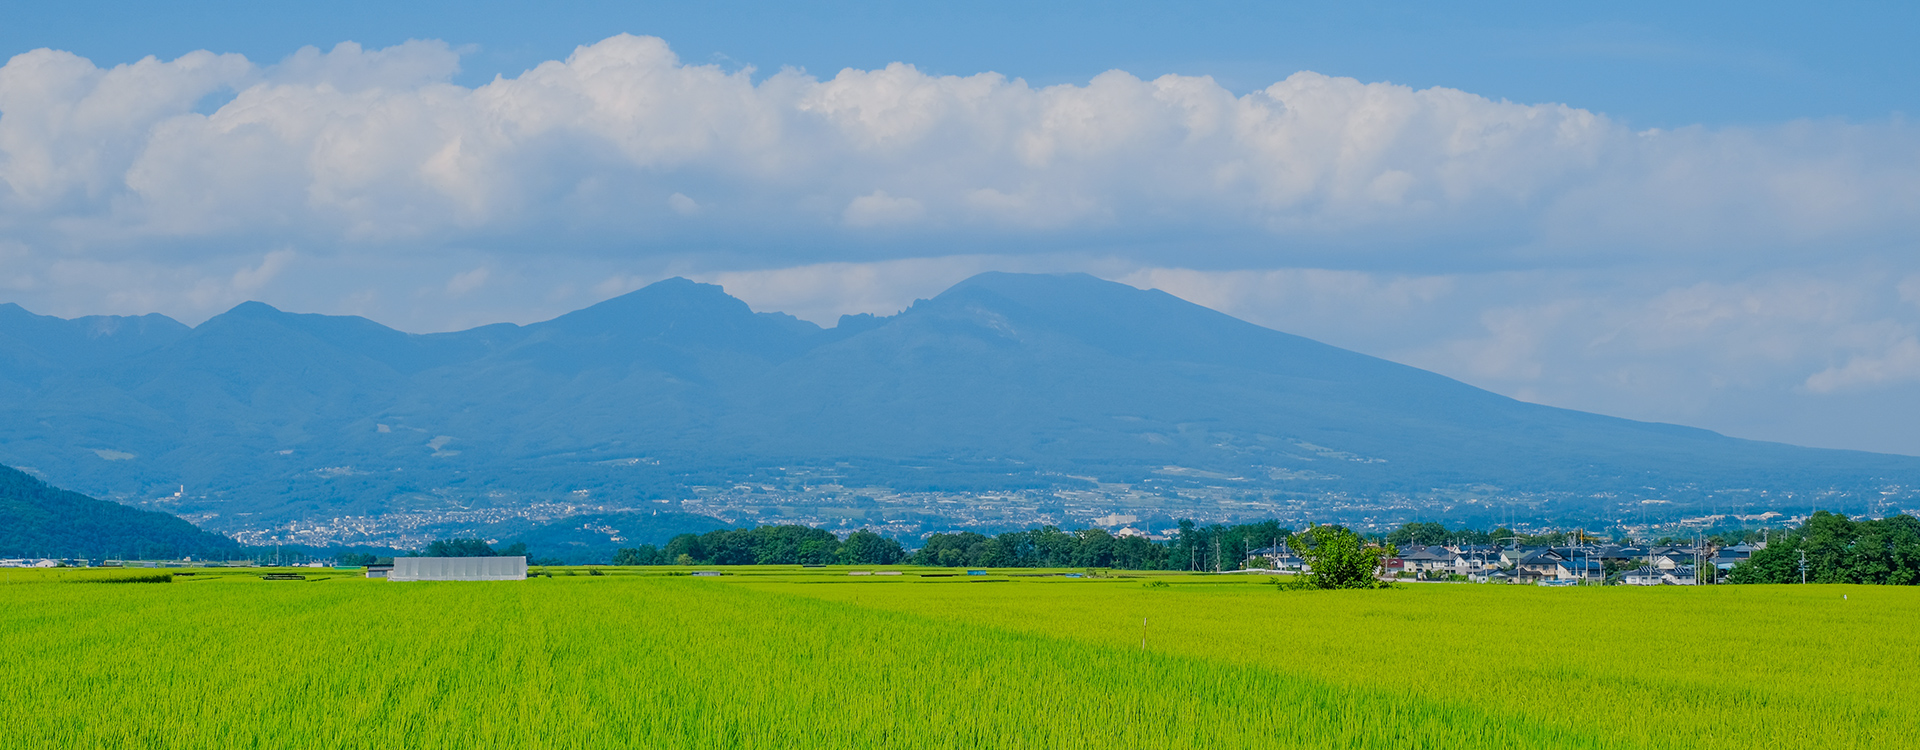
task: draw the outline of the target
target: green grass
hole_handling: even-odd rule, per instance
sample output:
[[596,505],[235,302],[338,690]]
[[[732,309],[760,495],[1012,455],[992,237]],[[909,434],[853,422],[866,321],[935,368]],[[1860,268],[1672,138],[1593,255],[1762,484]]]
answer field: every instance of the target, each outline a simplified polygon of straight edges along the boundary
[[668,569],[553,569],[554,577],[511,583],[393,583],[309,568],[310,581],[260,581],[261,570],[196,570],[165,585],[59,585],[107,572],[18,571],[0,590],[0,680],[14,687],[0,708],[8,748],[518,748],[949,747],[1699,748],[1916,746],[1920,720],[1907,703],[1906,679],[1920,664],[1920,589],[1816,586],[1593,590],[1431,585],[1372,592],[1284,592],[1242,577],[1154,576],[1172,585],[1147,588],[1141,579],[847,577],[846,569],[740,568],[721,578],[690,578]]

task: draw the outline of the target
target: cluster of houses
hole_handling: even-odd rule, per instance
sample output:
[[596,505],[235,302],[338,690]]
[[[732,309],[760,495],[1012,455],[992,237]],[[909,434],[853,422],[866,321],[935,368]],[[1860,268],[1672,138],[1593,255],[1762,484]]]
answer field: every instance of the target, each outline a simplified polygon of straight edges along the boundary
[[71,560],[52,558],[13,558],[9,559],[0,559],[0,568],[44,568],[67,567],[85,567],[86,561],[82,560]]
[[[1467,545],[1411,546],[1387,561],[1384,577],[1419,580],[1465,580],[1480,583],[1514,583],[1552,586],[1590,584],[1643,585],[1693,585],[1720,582],[1728,571],[1765,545],[1740,544],[1725,547],[1637,546],[1570,546],[1566,547]],[[1282,572],[1304,572],[1307,568],[1305,561],[1284,545],[1255,550],[1249,562]]]

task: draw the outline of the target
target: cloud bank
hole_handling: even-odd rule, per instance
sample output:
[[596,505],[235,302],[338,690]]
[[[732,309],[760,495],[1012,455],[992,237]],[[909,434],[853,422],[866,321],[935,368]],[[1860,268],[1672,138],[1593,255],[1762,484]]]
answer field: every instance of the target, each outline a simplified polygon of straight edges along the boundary
[[675,273],[719,281],[764,309],[788,309],[826,323],[842,312],[890,312],[976,270],[1080,270],[1169,290],[1253,320],[1423,366],[1523,398],[1792,440],[1920,449],[1889,421],[1849,444],[1847,423],[1871,424],[1883,407],[1833,408],[1854,394],[1893,394],[1920,408],[1920,135],[1906,122],[1801,121],[1762,127],[1639,131],[1572,105],[1500,102],[1449,88],[1414,89],[1303,72],[1239,95],[1204,77],[1102,74],[1081,85],[1036,87],[996,74],[930,76],[904,63],[825,76],[684,64],[661,39],[621,35],[474,89],[452,84],[460,56],[442,42],[303,50],[273,65],[209,52],[106,68],[60,50],[29,51],[0,66],[0,295],[56,314],[166,312],[192,322],[249,297],[312,311],[363,314],[413,331],[542,318]]
[[438,246],[564,236],[580,244],[619,241],[621,253],[681,253],[688,238],[722,238],[745,254],[771,260],[840,242],[1017,238],[1034,251],[1122,247],[1127,254],[1167,261],[1192,256],[1195,235],[1214,241],[1205,260],[1232,265],[1273,262],[1312,248],[1351,254],[1438,247],[1483,261],[1599,251],[1704,252],[1746,245],[1811,253],[1818,242],[1911,236],[1920,192],[1919,138],[1904,124],[1799,123],[1767,130],[1631,132],[1601,115],[1563,105],[1521,105],[1442,88],[1424,90],[1303,73],[1239,97],[1206,78],[1167,76],[1148,81],[1114,70],[1079,86],[1035,87],[994,74],[931,77],[903,63],[821,79],[791,69],[768,76],[680,62],[661,39],[618,35],[569,56],[472,89],[449,84],[459,57],[442,42],[416,42],[373,52],[345,43],[326,53],[309,48],[272,67],[206,52],[103,69],[68,53],[37,49],[0,67],[0,218],[12,233],[54,245],[136,244],[158,239],[241,244],[267,236],[330,245]]

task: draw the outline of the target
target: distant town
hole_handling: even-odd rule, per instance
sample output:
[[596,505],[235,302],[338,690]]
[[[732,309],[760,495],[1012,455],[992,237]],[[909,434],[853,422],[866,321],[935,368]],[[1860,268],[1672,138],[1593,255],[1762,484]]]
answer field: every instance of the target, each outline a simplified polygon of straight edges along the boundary
[[[1109,483],[1078,476],[1091,488],[1057,487],[990,492],[904,491],[882,486],[847,486],[831,471],[808,467],[784,467],[777,475],[725,485],[693,486],[682,500],[621,501],[584,489],[542,497],[503,492],[469,498],[449,492],[438,496],[440,508],[409,507],[377,515],[341,516],[259,525],[201,514],[182,514],[189,521],[220,530],[245,545],[374,545],[408,549],[449,537],[503,538],[532,527],[586,514],[682,512],[708,516],[733,525],[797,524],[847,534],[862,527],[910,544],[937,532],[966,530],[987,533],[1049,525],[1064,528],[1100,528],[1165,541],[1180,519],[1219,525],[1271,519],[1296,528],[1314,523],[1339,523],[1360,532],[1382,534],[1411,521],[1441,517],[1454,524],[1501,525],[1534,535],[1570,528],[1605,528],[1630,538],[1653,539],[1725,528],[1785,528],[1802,523],[1819,507],[1859,516],[1920,514],[1920,494],[1910,487],[1889,487],[1871,504],[1825,496],[1802,497],[1752,490],[1722,492],[1675,501],[1652,498],[1505,492],[1493,487],[1438,491],[1413,496],[1277,490],[1193,469],[1169,465],[1145,483]],[[166,502],[149,501],[147,507],[164,510]],[[604,530],[613,542],[619,529]]]

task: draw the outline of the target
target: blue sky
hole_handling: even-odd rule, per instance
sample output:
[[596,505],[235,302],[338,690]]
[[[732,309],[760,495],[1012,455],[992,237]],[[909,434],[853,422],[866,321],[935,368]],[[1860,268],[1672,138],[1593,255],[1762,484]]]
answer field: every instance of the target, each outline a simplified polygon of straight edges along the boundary
[[1431,370],[1525,400],[1797,444],[1920,453],[1920,191],[1918,9],[1913,4],[1613,3],[1597,8],[1535,3],[832,4],[220,3],[150,5],[84,2],[10,4],[0,36],[0,299],[57,316],[162,312],[194,324],[250,298],[298,311],[361,315],[412,332],[544,319],[676,274],[718,283],[752,304],[831,325],[841,313],[890,313],[981,270],[1078,271],[1168,291],[1252,321]]
[[0,32],[0,52],[8,56],[43,46],[73,51],[101,64],[127,63],[149,54],[169,59],[197,49],[239,53],[269,63],[306,44],[326,48],[348,39],[376,49],[417,38],[471,46],[456,80],[469,86],[563,57],[576,46],[622,32],[665,37],[686,61],[752,65],[769,72],[791,65],[825,76],[845,67],[874,68],[905,60],[930,73],[964,75],[990,69],[1041,84],[1080,82],[1114,67],[1148,78],[1164,73],[1213,76],[1235,92],[1258,88],[1300,70],[1415,86],[1445,86],[1516,101],[1552,101],[1602,111],[1640,127],[1767,122],[1806,117],[1878,118],[1920,111],[1920,46],[1910,43],[1920,24],[1920,5],[1910,3],[1660,2],[1561,3],[1093,2],[1022,3],[516,2],[261,2],[137,3],[78,0],[60,3],[12,3]]

